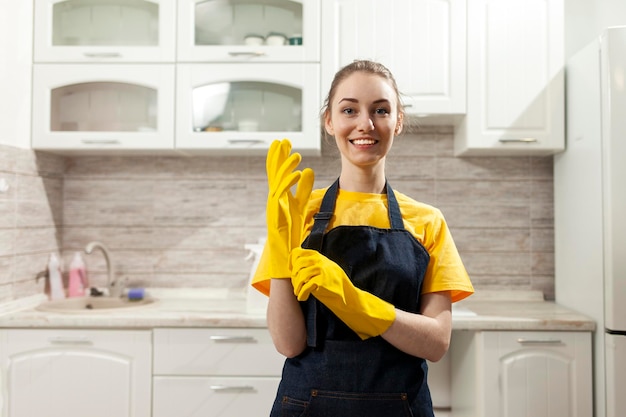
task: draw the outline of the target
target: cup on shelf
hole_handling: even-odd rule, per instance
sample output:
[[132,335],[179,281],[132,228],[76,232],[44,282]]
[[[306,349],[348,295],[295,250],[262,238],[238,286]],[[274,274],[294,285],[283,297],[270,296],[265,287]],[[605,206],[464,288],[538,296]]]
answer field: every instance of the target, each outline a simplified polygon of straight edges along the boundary
[[244,37],[244,41],[245,45],[254,46],[263,45],[265,41],[265,39],[263,36],[255,34],[249,34]]
[[301,34],[292,34],[288,39],[289,46],[290,45],[302,45],[303,41],[302,36]]
[[265,39],[266,45],[273,46],[278,46],[285,45],[285,44],[287,40],[287,36],[281,33],[275,32],[270,32]]

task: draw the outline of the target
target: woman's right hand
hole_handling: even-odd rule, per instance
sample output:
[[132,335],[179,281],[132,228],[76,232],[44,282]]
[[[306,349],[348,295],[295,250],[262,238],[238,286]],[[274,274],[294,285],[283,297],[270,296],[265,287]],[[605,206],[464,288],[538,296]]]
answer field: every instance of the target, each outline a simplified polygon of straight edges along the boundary
[[[287,278],[291,277],[290,252],[295,247],[299,247],[302,241],[302,233],[305,208],[312,190],[314,179],[314,172],[308,168],[302,171],[295,171],[301,160],[301,155],[297,153],[290,154],[291,150],[291,143],[286,138],[281,141],[274,141],[269,148],[266,161],[266,168],[269,190],[266,210],[267,230],[267,240],[270,252],[270,262],[269,269],[271,278]],[[297,183],[296,196],[292,194],[290,190]]]

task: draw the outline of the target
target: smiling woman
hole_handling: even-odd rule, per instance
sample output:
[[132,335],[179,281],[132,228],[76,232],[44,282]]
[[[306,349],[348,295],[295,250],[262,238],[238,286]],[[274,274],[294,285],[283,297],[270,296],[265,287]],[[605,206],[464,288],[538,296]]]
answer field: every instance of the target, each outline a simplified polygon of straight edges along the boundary
[[[473,289],[441,211],[393,190],[386,180],[385,162],[395,137],[403,130],[404,116],[395,80],[386,67],[372,61],[355,61],[339,71],[332,83],[323,113],[325,132],[334,137],[341,155],[341,175],[330,187],[312,191],[313,174],[310,169],[296,170],[301,158],[299,154],[291,154],[290,141],[274,142],[267,155],[267,172],[270,191],[267,204],[268,222],[268,241],[252,284],[269,296],[268,326],[277,350],[287,357],[271,416],[330,415],[369,417],[391,415],[433,416],[432,401],[427,383],[428,361],[439,361],[448,349],[451,333],[451,304],[473,294]],[[289,190],[297,184],[295,195]]]

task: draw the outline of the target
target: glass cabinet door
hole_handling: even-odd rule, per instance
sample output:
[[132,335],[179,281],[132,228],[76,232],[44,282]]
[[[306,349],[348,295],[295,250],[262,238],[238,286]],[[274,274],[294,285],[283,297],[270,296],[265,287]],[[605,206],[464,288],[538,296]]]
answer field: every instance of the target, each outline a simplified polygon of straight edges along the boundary
[[265,151],[274,139],[289,138],[295,148],[304,153],[316,153],[320,150],[319,113],[319,64],[184,64],[177,67],[177,126],[176,149],[198,150],[203,149],[240,150],[244,149]]
[[173,149],[174,77],[174,64],[153,65],[82,65],[78,64],[68,65],[41,64],[34,67],[32,144],[34,149],[61,150],[83,150],[146,149]]
[[320,28],[320,0],[178,0],[178,42],[177,57],[179,61],[272,61],[319,62]]
[[175,58],[175,1],[167,0],[35,0],[34,22],[35,34],[34,62],[89,62],[93,61],[110,62],[172,62]]

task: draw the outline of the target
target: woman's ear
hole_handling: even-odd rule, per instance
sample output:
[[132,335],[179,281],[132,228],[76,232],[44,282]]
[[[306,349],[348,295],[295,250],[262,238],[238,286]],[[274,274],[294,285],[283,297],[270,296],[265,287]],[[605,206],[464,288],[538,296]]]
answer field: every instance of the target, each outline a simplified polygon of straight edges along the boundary
[[403,113],[399,113],[398,118],[395,129],[394,133],[396,134],[394,135],[398,135],[402,132],[403,126],[403,121],[404,115]]
[[325,129],[328,135],[334,136],[334,130],[333,128],[331,119],[328,111],[327,110],[324,114],[324,123]]

